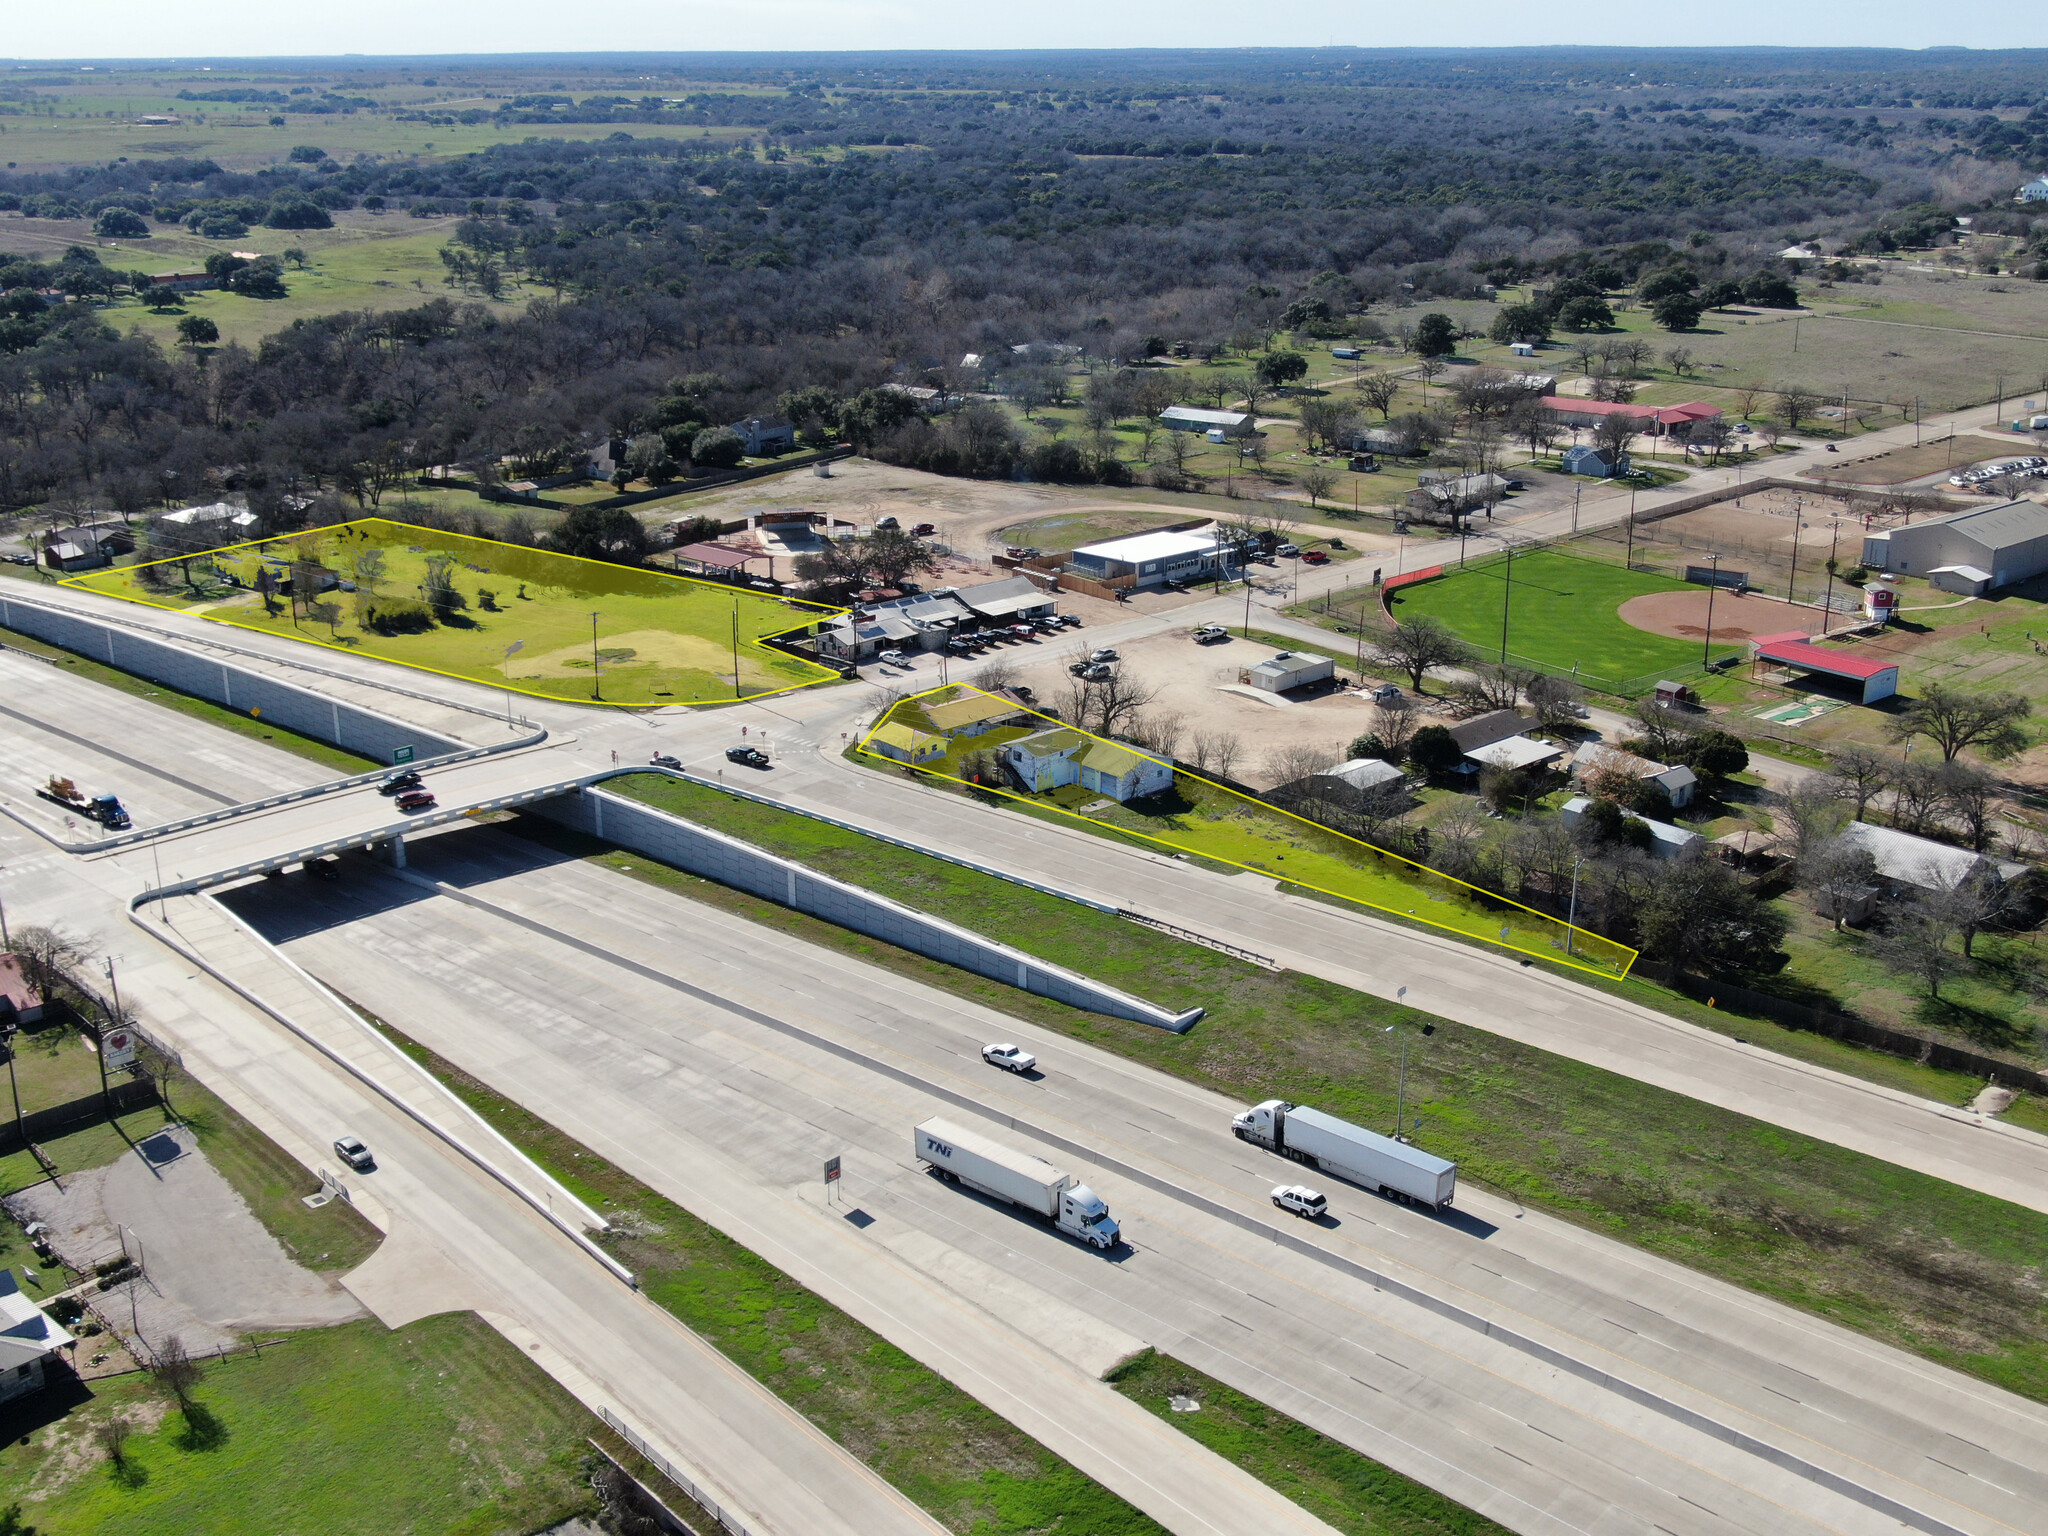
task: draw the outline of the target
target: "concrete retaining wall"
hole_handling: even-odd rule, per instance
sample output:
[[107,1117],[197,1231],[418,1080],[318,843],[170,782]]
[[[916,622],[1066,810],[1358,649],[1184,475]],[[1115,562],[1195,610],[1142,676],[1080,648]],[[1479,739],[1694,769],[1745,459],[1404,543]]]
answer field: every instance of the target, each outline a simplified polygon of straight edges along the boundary
[[0,594],[0,626],[36,637],[89,658],[387,764],[396,748],[412,746],[416,760],[473,751],[470,744],[331,698],[262,673],[252,672],[115,623]]
[[1176,1013],[865,890],[822,875],[742,841],[612,793],[587,789],[530,805],[531,812],[676,867],[1002,983],[1073,1006],[1179,1032],[1192,1027],[1204,1010]]

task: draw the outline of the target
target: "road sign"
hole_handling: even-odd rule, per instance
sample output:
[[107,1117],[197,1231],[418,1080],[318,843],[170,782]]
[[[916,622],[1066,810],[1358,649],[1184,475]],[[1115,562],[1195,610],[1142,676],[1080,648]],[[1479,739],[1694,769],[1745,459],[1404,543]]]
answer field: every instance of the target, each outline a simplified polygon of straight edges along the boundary
[[828,1187],[841,1179],[841,1158],[838,1154],[824,1160],[824,1180]]
[[104,1037],[102,1043],[104,1067],[109,1071],[117,1070],[131,1065],[136,1059],[138,1044],[136,1035],[129,1029],[117,1029],[108,1032]]
[[415,748],[410,745],[395,747],[392,751],[392,763],[401,764],[413,761]]

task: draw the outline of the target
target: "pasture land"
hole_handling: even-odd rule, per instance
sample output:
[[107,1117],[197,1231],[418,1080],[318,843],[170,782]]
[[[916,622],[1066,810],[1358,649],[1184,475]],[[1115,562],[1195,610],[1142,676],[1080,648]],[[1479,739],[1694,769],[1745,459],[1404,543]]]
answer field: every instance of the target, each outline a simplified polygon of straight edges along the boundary
[[[805,628],[828,610],[684,577],[367,518],[292,538],[261,541],[198,555],[118,567],[70,579],[68,585],[540,697],[630,706],[713,703],[780,692],[837,677],[837,671],[766,647],[761,640]],[[448,595],[435,602],[437,572]]]

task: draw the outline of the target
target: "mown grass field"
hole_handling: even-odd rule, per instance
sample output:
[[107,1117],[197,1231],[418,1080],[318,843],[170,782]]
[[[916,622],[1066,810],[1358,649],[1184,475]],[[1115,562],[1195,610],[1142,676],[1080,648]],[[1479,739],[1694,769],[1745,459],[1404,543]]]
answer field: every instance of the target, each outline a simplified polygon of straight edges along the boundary
[[[977,736],[951,738],[946,757],[920,765],[918,773],[946,778],[998,805],[1022,807],[1134,836],[1150,844],[1238,870],[1257,872],[1479,941],[1614,974],[1625,974],[1635,951],[1534,910],[1491,895],[1382,850],[1186,773],[1175,773],[1172,790],[1119,804],[1075,784],[1037,795],[966,783],[963,759],[1028,734],[1028,729],[1007,727]],[[897,703],[877,725],[896,722],[927,731],[926,695]],[[864,737],[857,756],[876,769],[901,766],[868,749]],[[941,695],[975,690],[947,689]]]
[[[54,1422],[35,1396],[0,1407],[0,1506],[20,1500],[22,1520],[45,1536],[210,1536],[261,1532],[268,1536],[517,1536],[595,1508],[584,1467],[593,1417],[476,1314],[434,1316],[393,1332],[373,1320],[299,1332],[260,1353],[209,1363],[192,1411],[182,1411],[143,1374],[93,1382],[91,1397]],[[118,1417],[134,1427],[123,1470],[114,1468],[93,1440],[96,1428]]]
[[[687,578],[367,518],[300,536],[239,546],[189,560],[124,566],[72,578],[69,583],[113,596],[543,697],[631,706],[711,703],[778,692],[839,676],[830,669],[768,649],[759,640],[808,624],[821,611]],[[421,632],[381,633],[369,618],[376,599],[421,601],[426,594],[430,559],[450,559],[449,578],[463,605]],[[266,601],[255,585],[265,571],[281,582],[306,561],[351,584],[322,594],[324,617],[293,596]]]
[[[1422,1115],[1421,1142],[1485,1187],[2048,1403],[2048,1313],[2036,1271],[2048,1243],[2048,1216],[1483,1031],[1438,1019],[1435,1035],[1409,1050],[1407,1104]],[[526,818],[519,834],[604,863],[646,883],[711,903],[1251,1102],[1274,1096],[1310,1103],[1366,1126],[1392,1125],[1398,1053],[1386,1025],[1419,1026],[1425,1015],[1309,976],[1268,971],[1024,888],[772,807],[665,777],[619,781],[625,793],[1177,1009],[1202,1005],[1209,1014],[1186,1036],[1074,1011],[829,925]],[[1653,989],[1624,981],[1593,983],[1658,1007]]]
[[418,1043],[387,1029],[399,1046],[434,1072],[492,1125],[615,1223],[604,1244],[637,1274],[643,1291],[947,1527],[963,1536],[1031,1536],[1062,1531],[1101,1536],[1164,1536],[1162,1527],[931,1370],[716,1230]]
[[[1657,672],[1697,668],[1703,652],[1696,642],[1655,635],[1624,623],[1617,612],[1622,603],[1645,594],[1688,589],[1683,581],[1544,549],[1507,560],[1447,570],[1444,576],[1400,589],[1392,598],[1394,616],[1403,622],[1425,614],[1439,620],[1484,659],[1495,659],[1501,651],[1504,606],[1507,620],[1506,654],[1567,672],[1576,667],[1595,678],[1619,682]],[[1722,646],[1714,655],[1739,654],[1740,647]]]

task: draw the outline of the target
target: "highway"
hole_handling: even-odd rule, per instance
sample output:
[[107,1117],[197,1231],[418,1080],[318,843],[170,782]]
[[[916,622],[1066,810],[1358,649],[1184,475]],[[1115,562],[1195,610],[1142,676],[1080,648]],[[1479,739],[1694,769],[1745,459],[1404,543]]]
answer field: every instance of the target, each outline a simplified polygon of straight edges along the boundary
[[[1902,1507],[1956,1531],[2048,1530],[2048,1414],[2030,1404],[1626,1248],[1469,1190],[1446,1221],[1331,1186],[1338,1221],[1315,1237],[1322,1251],[1388,1277],[1381,1289],[1348,1268],[1276,1247],[1207,1207],[1278,1221],[1262,1194],[1289,1166],[1229,1138],[1231,1101],[582,863],[479,828],[423,841],[407,878],[361,862],[337,885],[295,880],[227,898],[301,963],[836,1299],[921,1357],[937,1335],[969,1372],[1074,1430],[1096,1390],[987,1317],[982,1349],[928,1293],[932,1275],[1005,1273],[1029,1283],[997,1313],[1045,1318],[1051,1353],[1082,1362],[1098,1347],[1073,1314],[1164,1349],[1522,1530],[1895,1530]],[[908,1126],[933,1111],[958,1115],[961,1095],[1018,1126],[1001,1132],[1096,1185],[1124,1223],[1135,1251],[1112,1263],[915,1171]],[[980,1043],[1021,1036],[1050,1069],[1032,1082],[981,1065]],[[1500,1340],[1512,1333],[1683,1411],[1676,1416]],[[847,1195],[867,1220],[856,1227],[821,1198],[818,1166],[832,1152],[847,1154]],[[1397,1283],[1451,1300],[1498,1331],[1490,1337],[1394,1294]],[[1684,1418],[1695,1413],[1810,1471],[1792,1470]],[[871,1069],[749,1015],[760,1015],[896,1070]],[[1816,1472],[1897,1503],[1880,1510],[1815,1479]],[[1048,1442],[1086,1466],[1096,1435]],[[446,881],[484,907],[433,892],[426,881]],[[1043,1136],[1097,1153],[1091,1167]]]

